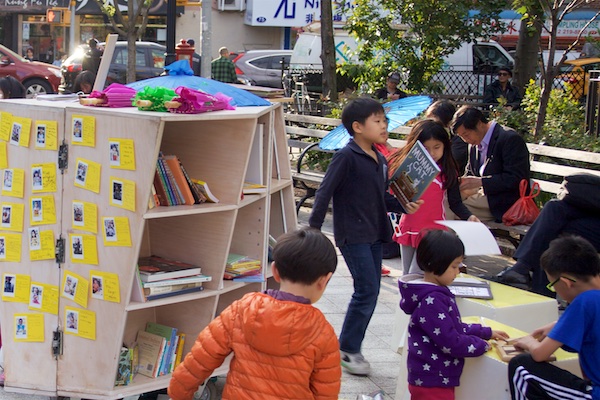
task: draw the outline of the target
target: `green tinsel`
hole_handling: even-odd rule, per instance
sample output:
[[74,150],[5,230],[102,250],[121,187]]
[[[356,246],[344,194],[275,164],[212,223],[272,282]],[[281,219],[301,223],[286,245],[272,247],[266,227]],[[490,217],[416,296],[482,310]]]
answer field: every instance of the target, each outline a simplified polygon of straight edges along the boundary
[[143,90],[139,91],[133,99],[132,102],[133,106],[137,106],[136,102],[139,100],[148,100],[152,102],[152,106],[142,107],[138,107],[139,110],[144,111],[153,111],[166,112],[167,108],[164,105],[166,101],[171,101],[174,97],[178,97],[174,90],[168,88],[162,87],[152,87],[146,86]]

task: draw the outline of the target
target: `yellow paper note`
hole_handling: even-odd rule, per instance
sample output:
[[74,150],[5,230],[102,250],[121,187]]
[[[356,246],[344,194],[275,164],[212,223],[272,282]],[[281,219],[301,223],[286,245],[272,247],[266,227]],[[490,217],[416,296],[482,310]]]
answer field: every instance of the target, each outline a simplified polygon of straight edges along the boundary
[[73,145],[78,145],[82,146],[95,147],[95,117],[91,116],[73,115],[72,120],[72,131],[71,140]]
[[88,234],[69,234],[71,262],[76,263],[98,265],[98,258],[96,236]]
[[43,164],[33,164],[31,168],[32,193],[51,192],[57,192],[57,172],[56,174],[57,166],[55,163],[45,163]]
[[5,230],[10,231],[21,232],[23,231],[24,211],[24,204],[3,202],[1,205],[2,209],[2,215],[0,227],[0,230]]
[[35,136],[35,149],[42,150],[57,150],[58,146],[58,125],[57,121],[45,120],[37,120],[35,124],[34,132]]
[[87,308],[89,281],[80,275],[68,270],[65,270],[63,275],[60,296],[72,300],[83,307]]
[[100,182],[101,164],[88,160],[77,158],[76,163],[76,167],[75,186],[92,191],[92,192],[99,193],[100,189]]
[[72,204],[72,228],[86,231],[94,233],[97,233],[98,229],[97,220],[97,206],[93,203],[76,200],[74,200]]
[[110,167],[116,169],[135,170],[135,160],[134,141],[130,139],[109,138],[109,159]]
[[31,206],[31,213],[30,217],[32,226],[44,225],[51,224],[55,224],[57,219],[56,215],[56,211],[54,199],[54,195],[42,195],[44,196],[34,197],[30,198]]
[[126,209],[135,212],[135,182],[130,180],[117,178],[110,176],[110,183],[111,193],[109,201],[110,205]]
[[31,279],[29,275],[22,274],[4,273],[3,278],[4,286],[2,294],[2,300],[9,302],[19,302],[29,304],[29,292]]
[[118,274],[94,270],[90,270],[91,292],[91,297],[94,298],[118,303],[120,302],[119,281]]
[[7,144],[5,141],[0,141],[0,169],[4,169],[8,168]]
[[53,285],[40,282],[31,282],[29,309],[50,313],[56,315],[58,314],[59,286]]
[[12,119],[13,117],[11,113],[5,112],[0,112],[0,139],[1,139],[7,142],[10,140],[10,133],[12,125]]
[[2,195],[12,197],[23,198],[24,184],[24,169],[13,168],[11,169],[6,169],[4,170],[2,190]]
[[129,219],[126,217],[103,217],[102,219],[103,233],[104,245],[110,247],[131,247],[131,237],[129,225]]
[[21,313],[17,314],[14,314],[15,331],[14,340],[17,342],[44,342],[44,315],[40,313]]
[[51,260],[55,258],[55,251],[54,232],[51,230],[42,230],[38,227],[29,228],[29,239],[30,261]]
[[13,116],[12,127],[10,142],[12,144],[21,146],[25,147],[29,147],[30,136],[31,132],[32,118],[19,117]]
[[92,340],[96,340],[96,316],[94,312],[87,310],[69,307],[65,307],[65,322],[66,320],[65,331],[66,334],[78,336]]
[[0,232],[0,262],[6,261],[7,262],[21,262],[21,234],[17,234],[7,233]]

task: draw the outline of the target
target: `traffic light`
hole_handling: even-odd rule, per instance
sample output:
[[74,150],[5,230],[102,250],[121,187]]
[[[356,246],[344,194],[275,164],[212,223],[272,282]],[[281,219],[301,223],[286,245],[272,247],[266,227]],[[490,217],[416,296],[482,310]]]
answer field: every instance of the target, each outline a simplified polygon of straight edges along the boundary
[[46,21],[49,23],[62,23],[63,21],[63,10],[52,9],[48,9],[46,12]]

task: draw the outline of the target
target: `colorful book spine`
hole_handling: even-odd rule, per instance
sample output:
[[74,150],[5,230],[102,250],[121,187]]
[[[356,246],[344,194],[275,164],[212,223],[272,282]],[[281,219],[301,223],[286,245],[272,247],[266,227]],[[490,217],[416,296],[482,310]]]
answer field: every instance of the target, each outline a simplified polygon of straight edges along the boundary
[[154,295],[150,295],[146,296],[146,300],[149,301],[169,297],[186,294],[198,292],[203,290],[205,288],[202,286],[198,287],[195,287],[181,290],[172,292],[162,293]]
[[161,158],[157,159],[157,163],[159,170],[159,175],[168,197],[168,206],[177,205],[176,200],[173,193],[173,190],[169,184],[167,174],[165,169],[164,164]]
[[174,368],[175,368],[181,363],[183,356],[183,350],[185,342],[186,334],[184,333],[178,333],[179,339],[176,354],[175,362],[174,364]]

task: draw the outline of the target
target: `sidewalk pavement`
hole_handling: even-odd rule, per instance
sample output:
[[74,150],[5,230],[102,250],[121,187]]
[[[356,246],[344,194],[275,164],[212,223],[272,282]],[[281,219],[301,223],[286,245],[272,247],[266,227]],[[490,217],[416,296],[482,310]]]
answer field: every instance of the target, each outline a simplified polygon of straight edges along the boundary
[[[367,377],[358,377],[343,371],[341,390],[339,400],[356,400],[358,395],[372,393],[379,390],[383,391],[385,400],[394,400],[397,380],[401,366],[401,355],[393,351],[390,344],[396,308],[399,307],[399,296],[397,282],[402,273],[402,263],[400,258],[383,260],[386,267],[390,268],[391,272],[390,276],[382,278],[382,283],[378,303],[363,343],[363,355],[371,364],[372,373]],[[347,307],[353,292],[353,279],[338,249],[338,267],[327,288],[321,300],[315,304],[324,314],[335,329],[336,333],[340,333]],[[515,261],[505,256],[485,256],[481,257],[469,257],[465,261],[469,273],[474,275],[499,273],[504,267],[511,265]],[[0,388],[0,400],[52,400],[45,396],[34,396],[5,392],[4,388]],[[333,233],[330,213],[321,230],[333,241]],[[299,225],[306,225],[310,210],[302,208],[298,217]],[[220,377],[217,381],[217,387],[219,394],[222,389],[224,378]]]

